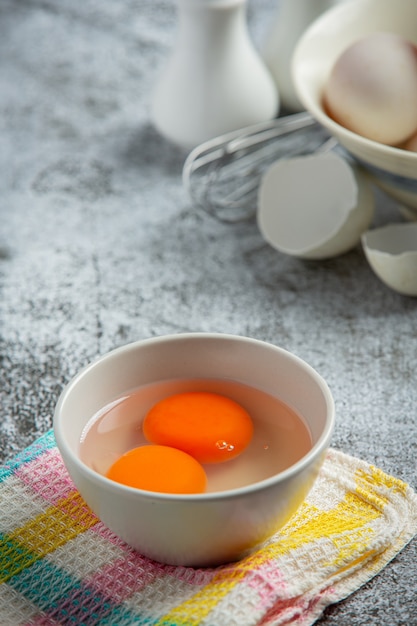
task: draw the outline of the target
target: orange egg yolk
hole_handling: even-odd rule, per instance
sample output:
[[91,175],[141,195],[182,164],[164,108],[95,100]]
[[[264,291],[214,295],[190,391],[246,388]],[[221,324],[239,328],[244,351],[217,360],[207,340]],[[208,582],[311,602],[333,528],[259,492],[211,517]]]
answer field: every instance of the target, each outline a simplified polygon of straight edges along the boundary
[[165,398],[152,407],[145,417],[143,424],[143,432],[148,441],[156,444],[174,447],[187,453],[202,463],[216,463],[229,460],[239,455],[250,443],[253,433],[253,422],[246,410],[230,398],[212,392],[185,392]]
[[204,469],[196,459],[179,449],[158,445],[145,445],[133,449],[124,454],[111,466],[106,475],[110,479],[128,486],[149,491],[177,494],[203,493],[206,489],[207,479]]

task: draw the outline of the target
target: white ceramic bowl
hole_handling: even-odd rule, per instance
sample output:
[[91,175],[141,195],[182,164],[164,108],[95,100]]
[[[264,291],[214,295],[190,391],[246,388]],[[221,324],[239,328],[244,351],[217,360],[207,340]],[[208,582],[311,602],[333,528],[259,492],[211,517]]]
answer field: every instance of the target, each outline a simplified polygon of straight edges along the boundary
[[[223,334],[190,333],[154,338],[127,345],[106,354],[80,372],[65,388],[58,402],[54,417],[54,428],[57,444],[69,473],[84,499],[100,519],[120,537],[144,555],[165,563],[194,566],[214,565],[241,558],[280,528],[298,508],[315,480],[331,438],[334,422],[334,403],[326,383],[311,367],[294,355],[278,347],[253,339]],[[299,461],[284,471],[272,477],[245,487],[220,492],[190,495],[174,495],[149,492],[128,487],[110,480],[91,469],[80,460],[79,448],[82,432],[88,421],[98,410],[117,397],[141,385],[174,378],[187,379],[203,378],[232,379],[275,395],[302,415],[311,432],[313,444],[311,450]]]
[[310,26],[299,41],[292,59],[292,74],[296,90],[302,103],[315,119],[323,125],[370,173],[378,185],[404,207],[403,214],[410,219],[417,219],[417,153],[381,144],[358,135],[341,126],[328,116],[323,108],[322,99],[323,89],[333,65],[342,51],[359,38],[373,32],[384,31],[396,33],[417,44],[417,0],[350,0],[325,13]]
[[391,224],[378,228],[369,231],[362,236],[362,244],[367,258],[371,267],[375,273],[387,286],[404,295],[417,296],[417,223],[408,224],[404,223]]

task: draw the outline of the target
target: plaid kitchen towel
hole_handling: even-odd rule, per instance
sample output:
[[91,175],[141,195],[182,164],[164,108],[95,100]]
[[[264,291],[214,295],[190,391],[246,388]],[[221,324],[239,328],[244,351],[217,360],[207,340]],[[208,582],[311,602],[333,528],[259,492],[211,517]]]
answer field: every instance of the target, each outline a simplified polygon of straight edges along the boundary
[[332,449],[328,453],[317,481],[300,509],[285,527],[253,554],[241,561],[214,568],[201,569],[163,565],[146,558],[130,548],[110,532],[86,506],[68,475],[56,446],[53,433],[49,432],[0,469],[0,626],[105,626],[246,626],[309,625],[319,618],[326,606],[344,598],[380,571],[417,533],[417,496],[407,484],[360,460]]

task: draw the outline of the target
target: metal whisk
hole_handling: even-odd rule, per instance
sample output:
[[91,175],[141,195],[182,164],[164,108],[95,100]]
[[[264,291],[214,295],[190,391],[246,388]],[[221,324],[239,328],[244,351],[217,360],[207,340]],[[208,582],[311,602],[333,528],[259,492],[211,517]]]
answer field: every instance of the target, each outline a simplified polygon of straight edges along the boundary
[[[330,134],[307,113],[299,113],[275,119],[226,134],[207,141],[191,151],[183,165],[183,183],[193,203],[221,221],[234,223],[252,218],[256,212],[258,187],[263,174],[270,165],[278,159],[311,154],[328,146]],[[332,146],[337,142],[330,139]]]

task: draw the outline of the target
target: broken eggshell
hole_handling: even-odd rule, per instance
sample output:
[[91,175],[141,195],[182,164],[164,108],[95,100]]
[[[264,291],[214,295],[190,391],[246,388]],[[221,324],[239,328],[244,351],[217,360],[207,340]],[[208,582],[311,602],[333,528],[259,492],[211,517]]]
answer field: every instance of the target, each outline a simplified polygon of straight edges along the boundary
[[371,230],[362,235],[362,245],[369,264],[375,273],[387,286],[403,295],[417,296],[417,223],[395,223]]
[[368,228],[373,216],[375,204],[373,190],[365,174],[356,166],[334,152],[329,152],[280,160],[274,163],[263,176],[259,190],[257,219],[259,228],[263,237],[271,246],[284,253],[306,259],[324,259],[343,254],[359,243],[363,232]]

